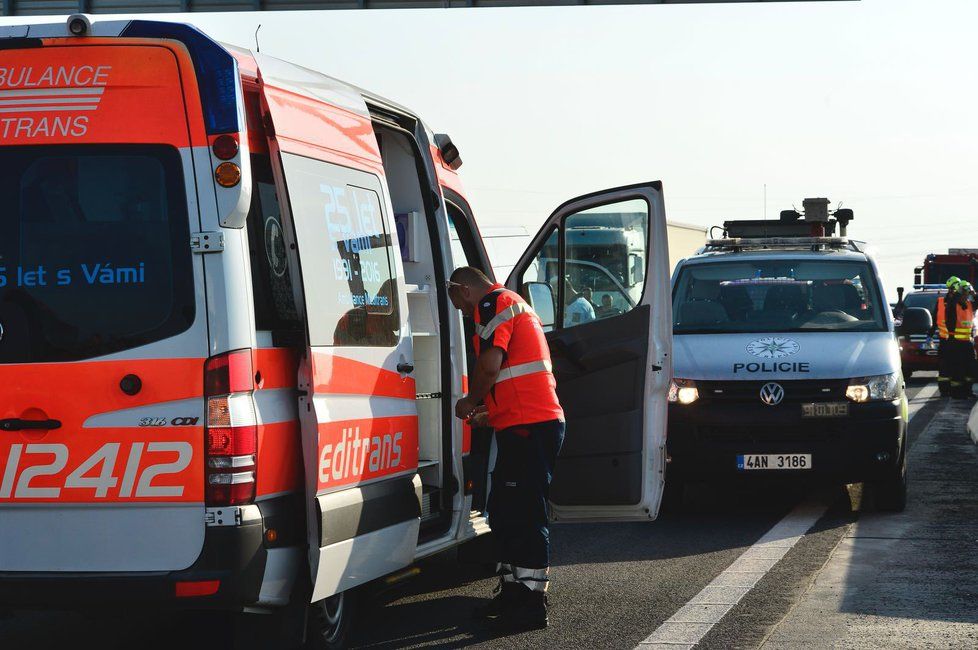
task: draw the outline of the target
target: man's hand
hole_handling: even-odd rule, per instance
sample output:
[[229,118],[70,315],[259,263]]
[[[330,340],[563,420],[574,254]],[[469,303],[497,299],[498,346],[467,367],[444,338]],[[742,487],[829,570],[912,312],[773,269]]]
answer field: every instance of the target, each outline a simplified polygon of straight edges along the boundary
[[467,394],[466,396],[458,400],[455,406],[455,415],[460,419],[466,419],[477,409],[478,405],[477,401]]
[[485,428],[489,426],[488,408],[484,405],[478,405],[469,417],[468,422],[470,426],[477,428]]

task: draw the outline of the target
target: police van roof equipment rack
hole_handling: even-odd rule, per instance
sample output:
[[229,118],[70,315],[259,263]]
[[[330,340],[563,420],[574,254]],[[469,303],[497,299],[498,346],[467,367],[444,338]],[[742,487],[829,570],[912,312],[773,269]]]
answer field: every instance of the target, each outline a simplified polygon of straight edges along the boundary
[[708,240],[702,252],[738,252],[752,250],[809,250],[814,251],[837,250],[844,250],[858,252],[864,252],[860,242],[842,237],[730,237]]
[[[702,252],[783,249],[806,250],[846,250],[864,252],[860,242],[847,239],[847,225],[854,219],[853,210],[839,207],[833,211],[829,210],[830,201],[826,198],[805,198],[802,212],[793,209],[781,211],[779,220],[731,220],[723,223],[723,239],[709,239]],[[836,237],[836,228],[840,233]]]

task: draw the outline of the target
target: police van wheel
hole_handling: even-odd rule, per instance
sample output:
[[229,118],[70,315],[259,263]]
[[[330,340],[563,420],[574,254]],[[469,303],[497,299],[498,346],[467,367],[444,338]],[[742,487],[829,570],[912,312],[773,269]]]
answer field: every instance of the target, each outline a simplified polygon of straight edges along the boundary
[[907,450],[903,449],[901,462],[895,476],[889,479],[877,482],[874,486],[875,492],[875,504],[877,510],[887,512],[901,512],[905,509],[907,501],[908,481],[906,454]]
[[355,607],[355,596],[351,591],[338,594],[331,597],[311,604],[308,619],[307,647],[311,650],[337,650],[345,647],[349,638]]

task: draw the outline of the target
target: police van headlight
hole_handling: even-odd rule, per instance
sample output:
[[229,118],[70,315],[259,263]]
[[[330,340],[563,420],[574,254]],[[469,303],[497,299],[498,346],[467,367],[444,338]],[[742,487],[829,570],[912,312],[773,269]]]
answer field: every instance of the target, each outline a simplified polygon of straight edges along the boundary
[[685,379],[673,379],[670,385],[668,396],[669,403],[676,403],[684,405],[688,405],[694,403],[699,397],[698,391],[693,381]]
[[851,380],[846,392],[847,398],[855,402],[882,401],[891,401],[899,398],[900,384],[899,372],[890,374],[880,375]]

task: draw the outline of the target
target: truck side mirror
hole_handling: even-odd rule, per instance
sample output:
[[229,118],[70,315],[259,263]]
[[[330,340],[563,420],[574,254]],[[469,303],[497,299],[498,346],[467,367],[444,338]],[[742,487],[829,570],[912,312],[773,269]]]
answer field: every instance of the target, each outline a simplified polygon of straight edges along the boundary
[[912,307],[904,310],[902,322],[897,328],[897,334],[904,337],[912,335],[929,333],[933,327],[933,320],[929,309]]
[[555,301],[552,288],[549,284],[542,282],[529,282],[524,285],[525,296],[532,309],[534,310],[540,319],[544,328],[553,327],[555,320]]

